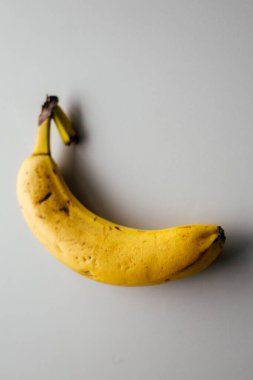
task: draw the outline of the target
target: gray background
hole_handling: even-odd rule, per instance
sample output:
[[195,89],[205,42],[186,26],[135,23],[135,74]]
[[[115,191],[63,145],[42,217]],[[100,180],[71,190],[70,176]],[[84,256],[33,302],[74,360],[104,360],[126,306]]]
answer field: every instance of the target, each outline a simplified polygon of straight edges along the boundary
[[[1,175],[0,356],[0,378],[6,380],[55,379],[190,380],[232,379],[252,380],[253,364],[253,301],[253,241],[252,163],[253,113],[252,109],[253,81],[253,1],[232,1],[92,0],[80,1],[1,1],[0,5],[0,45]],[[53,130],[53,155],[59,164],[70,187],[79,199],[100,215],[125,225],[146,228],[158,228],[187,223],[217,223],[224,227],[228,237],[225,251],[217,262],[200,275],[181,281],[152,287],[132,288],[114,287],[93,282],[72,272],[56,261],[35,239],[24,222],[16,200],[15,187],[17,171],[22,161],[32,150],[35,138],[37,117],[46,93],[57,94],[83,139],[79,146],[69,148],[63,147],[57,133]]]

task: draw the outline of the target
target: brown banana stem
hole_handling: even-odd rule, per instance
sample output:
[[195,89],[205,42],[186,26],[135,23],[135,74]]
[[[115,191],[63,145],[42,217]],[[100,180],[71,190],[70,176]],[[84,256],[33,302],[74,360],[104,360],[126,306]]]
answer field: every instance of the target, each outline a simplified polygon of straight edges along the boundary
[[40,112],[38,123],[39,125],[43,124],[46,119],[52,117],[52,114],[55,107],[58,103],[58,101],[59,101],[57,96],[49,96],[47,95],[46,99],[42,107],[41,114]]

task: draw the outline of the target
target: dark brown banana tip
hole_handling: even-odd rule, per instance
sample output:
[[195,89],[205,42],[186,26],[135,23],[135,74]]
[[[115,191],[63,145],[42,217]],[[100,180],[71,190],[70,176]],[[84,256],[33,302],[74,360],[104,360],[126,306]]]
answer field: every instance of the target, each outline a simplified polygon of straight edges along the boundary
[[71,146],[69,145],[74,145],[78,144],[80,140],[78,136],[76,135],[72,136],[70,136],[70,138],[69,142],[66,143],[66,145]]
[[52,113],[55,106],[58,104],[59,100],[57,96],[48,96],[47,94],[44,104],[43,103],[42,108],[39,118],[38,122],[40,126],[44,121],[50,117],[52,117]]
[[78,144],[80,140],[78,136],[76,135],[72,136],[71,137],[71,144]]
[[219,237],[224,243],[226,239],[226,238],[224,229],[220,226],[218,226]]

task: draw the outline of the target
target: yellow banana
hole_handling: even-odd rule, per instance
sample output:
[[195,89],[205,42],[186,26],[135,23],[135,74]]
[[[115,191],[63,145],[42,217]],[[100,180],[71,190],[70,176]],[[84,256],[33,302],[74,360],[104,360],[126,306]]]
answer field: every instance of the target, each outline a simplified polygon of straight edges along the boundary
[[33,233],[50,252],[59,260],[73,270],[94,280],[116,285],[132,286],[154,284],[182,278],[196,273],[208,267],[220,253],[225,243],[224,229],[216,225],[188,225],[159,230],[141,230],[125,227],[106,220],[96,215],[83,206],[70,191],[50,153],[50,122],[53,117],[64,143],[68,144],[76,141],[76,135],[67,117],[58,105],[58,99],[54,97],[48,97],[42,108],[37,131],[37,139],[33,154],[24,161],[18,173],[17,186],[17,196],[24,216]]

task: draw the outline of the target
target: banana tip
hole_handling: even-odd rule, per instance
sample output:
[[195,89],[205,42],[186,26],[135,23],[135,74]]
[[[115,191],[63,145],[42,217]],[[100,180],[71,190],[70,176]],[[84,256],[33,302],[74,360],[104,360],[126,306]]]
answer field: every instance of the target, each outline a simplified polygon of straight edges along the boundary
[[226,237],[224,229],[220,226],[218,226],[219,237],[224,243],[226,239]]

